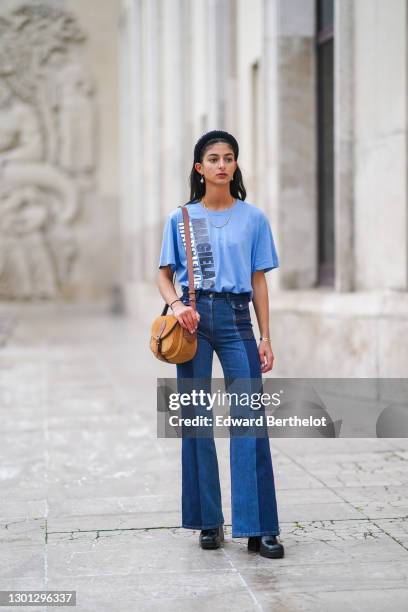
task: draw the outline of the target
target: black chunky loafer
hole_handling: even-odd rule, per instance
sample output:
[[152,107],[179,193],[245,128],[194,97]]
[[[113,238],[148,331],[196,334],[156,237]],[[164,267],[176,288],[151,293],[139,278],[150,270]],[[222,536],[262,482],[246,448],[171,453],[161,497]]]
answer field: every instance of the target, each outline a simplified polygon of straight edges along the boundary
[[252,536],[248,538],[248,551],[258,552],[261,556],[269,558],[282,558],[284,555],[284,549],[283,545],[279,542],[276,535],[267,535],[263,536]]
[[216,528],[208,529],[201,530],[199,541],[201,548],[206,549],[216,549],[220,547],[221,543],[224,539],[224,534],[223,525]]

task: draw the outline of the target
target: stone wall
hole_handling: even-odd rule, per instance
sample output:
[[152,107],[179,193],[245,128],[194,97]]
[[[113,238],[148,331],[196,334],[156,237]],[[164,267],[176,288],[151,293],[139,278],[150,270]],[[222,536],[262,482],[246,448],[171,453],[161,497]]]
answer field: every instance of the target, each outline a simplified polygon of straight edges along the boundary
[[83,299],[108,298],[117,279],[119,268],[118,245],[118,226],[119,204],[118,191],[117,44],[118,4],[112,0],[98,1],[97,11],[93,0],[23,2],[4,0],[0,7],[0,296],[4,299]]

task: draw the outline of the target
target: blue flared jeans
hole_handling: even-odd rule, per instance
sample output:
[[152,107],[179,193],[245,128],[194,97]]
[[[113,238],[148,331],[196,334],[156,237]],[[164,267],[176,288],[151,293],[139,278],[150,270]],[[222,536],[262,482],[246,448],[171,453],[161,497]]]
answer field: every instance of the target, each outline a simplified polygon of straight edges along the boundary
[[[215,292],[197,289],[196,294],[196,308],[200,315],[197,332],[198,344],[194,358],[177,366],[177,382],[179,390],[183,390],[183,382],[199,379],[201,389],[205,383],[206,391],[211,391],[212,363],[214,350],[222,366],[226,390],[234,380],[247,381],[248,390],[253,390],[254,381],[262,385],[262,374],[258,349],[252,326],[249,305],[250,293]],[[279,527],[275,487],[269,436],[258,437],[230,436],[231,511],[232,515],[232,537],[247,537],[281,533]],[[202,437],[182,436],[182,527],[190,529],[205,529],[217,527],[224,523],[217,456],[213,435]],[[183,286],[182,302],[189,305],[188,288]]]

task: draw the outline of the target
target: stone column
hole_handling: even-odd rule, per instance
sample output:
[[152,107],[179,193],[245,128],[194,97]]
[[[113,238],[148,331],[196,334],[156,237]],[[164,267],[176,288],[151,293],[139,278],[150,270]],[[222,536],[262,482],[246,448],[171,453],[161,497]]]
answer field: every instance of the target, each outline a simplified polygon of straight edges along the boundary
[[237,44],[238,33],[237,30],[237,16],[238,10],[236,0],[229,0],[226,4],[226,20],[225,24],[226,32],[225,36],[226,50],[226,59],[228,70],[225,76],[225,96],[227,103],[224,112],[224,116],[226,129],[235,135],[238,125],[238,120],[237,116],[238,108],[237,100],[238,92],[238,80],[237,53],[238,53]]
[[140,161],[140,152],[142,148],[142,112],[141,101],[142,55],[141,34],[142,30],[141,11],[142,0],[122,0],[120,23],[120,115],[119,119],[121,140],[120,155],[121,193],[120,221],[121,229],[121,282],[126,290],[137,280],[141,271],[140,266],[142,259],[143,244],[140,238],[143,233],[143,216],[142,212],[143,194],[142,167]]
[[182,108],[184,109],[183,116],[183,147],[181,167],[181,193],[182,203],[187,202],[189,198],[189,192],[188,177],[192,167],[193,159],[194,130],[193,125],[193,90],[194,86],[193,77],[194,71],[198,69],[193,62],[193,50],[196,44],[195,33],[193,27],[193,7],[190,0],[182,0],[181,15],[181,33],[182,31],[181,48],[183,78],[182,91],[183,99]]
[[354,148],[355,178],[355,285],[358,290],[388,290],[406,291],[408,287],[407,156],[407,4],[405,0],[390,0],[386,3],[379,0],[353,2],[353,14],[355,33],[354,66],[355,92],[355,143]]
[[354,129],[354,35],[353,0],[336,0],[334,11],[335,20],[334,27],[334,141],[334,164],[335,200],[334,204],[335,226],[335,290],[340,291],[349,291],[354,289],[354,268],[355,264],[354,249]]
[[217,73],[216,69],[217,63],[217,51],[219,43],[217,41],[217,8],[218,0],[207,0],[207,27],[205,45],[203,48],[206,52],[207,61],[203,62],[202,71],[205,69],[207,86],[206,95],[206,101],[208,121],[208,129],[217,129],[219,117],[217,99],[219,95],[217,88]]
[[[183,30],[182,0],[167,0],[161,4],[163,25],[162,32],[160,94],[160,128],[162,135],[160,165],[156,170],[156,177],[161,176],[162,186],[160,196],[160,218],[162,222],[169,212],[185,202],[186,192],[186,178],[183,173],[184,146],[185,132],[185,100],[183,92],[187,86],[184,79],[185,71],[185,62],[183,56],[183,48],[186,34]],[[151,267],[153,272],[157,273],[158,250],[156,249],[154,263]]]
[[[142,30],[141,34],[142,46],[142,78],[140,95],[142,102],[142,145],[138,153],[138,161],[141,165],[143,190],[136,196],[139,200],[138,205],[139,226],[144,229],[140,235],[140,240],[143,246],[139,264],[141,271],[141,280],[154,281],[157,274],[157,255],[161,239],[159,229],[162,191],[160,187],[162,182],[164,169],[161,164],[160,150],[162,142],[162,132],[159,122],[159,117],[161,100],[160,45],[162,34],[158,0],[143,0],[142,7]],[[165,28],[170,28],[172,23],[168,23]]]
[[304,288],[314,286],[317,274],[317,229],[316,162],[315,70],[314,2],[310,0],[264,0],[263,73],[265,142],[264,179],[265,209],[275,230],[278,253],[281,261],[278,277],[281,288]]
[[208,84],[207,80],[209,75],[208,64],[209,59],[207,53],[208,38],[207,34],[208,28],[208,13],[207,6],[208,0],[204,2],[195,2],[191,4],[191,21],[192,37],[194,44],[192,44],[190,61],[192,66],[191,74],[192,82],[192,99],[193,127],[194,139],[197,139],[202,133],[208,129],[209,123],[207,97],[208,99]]

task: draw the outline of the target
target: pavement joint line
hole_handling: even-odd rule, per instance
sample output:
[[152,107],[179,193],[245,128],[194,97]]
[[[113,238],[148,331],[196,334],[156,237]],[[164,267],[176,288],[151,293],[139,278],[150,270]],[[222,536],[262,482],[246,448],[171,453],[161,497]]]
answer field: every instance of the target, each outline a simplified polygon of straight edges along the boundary
[[[106,529],[97,528],[93,529],[83,529],[63,531],[46,531],[46,535],[57,534],[94,533],[92,532],[136,531],[165,530],[178,529],[176,530],[186,529],[181,526],[153,526],[149,527],[129,527]],[[317,523],[335,523],[355,521],[363,521],[375,524],[375,521],[381,520],[395,520],[408,519],[408,515],[402,516],[383,517],[372,519],[364,516],[357,518],[331,519],[320,519],[296,521],[279,521],[280,524],[291,525],[297,523],[300,525],[307,525]],[[231,527],[231,524],[225,523],[223,527]],[[196,529],[188,531],[200,531],[200,529]],[[376,526],[382,530],[382,528],[377,525]]]
[[[283,524],[294,524],[296,523],[300,525],[304,524],[323,523],[347,522],[354,521],[368,521],[372,522],[386,520],[408,520],[408,515],[401,515],[403,516],[369,517],[365,516],[334,519],[323,519],[299,520],[297,519],[289,521],[282,520],[278,521]],[[87,532],[100,531],[108,531],[143,530],[166,529],[185,529],[181,526],[150,526],[146,527],[128,527],[105,529],[97,528],[93,529],[69,531],[47,531],[48,534],[55,533]],[[10,525],[18,524],[27,522],[27,520],[35,521],[39,521],[43,519],[48,520],[46,516],[37,516],[28,518],[24,517],[18,520],[12,521],[2,524],[3,529],[8,529]],[[231,527],[231,524],[225,523],[224,526]],[[201,530],[198,528],[190,531],[196,531]]]
[[245,579],[242,575],[238,568],[236,568],[232,560],[223,546],[222,548],[222,553],[227,559],[230,564],[232,569],[236,572],[238,576],[245,588],[248,592],[257,609],[262,612],[263,608],[257,598],[255,594]]
[[375,519],[371,522],[386,535],[396,542],[398,544],[405,550],[408,551],[408,546],[406,545],[405,545],[394,536],[388,532],[374,521],[382,520],[384,519]]

